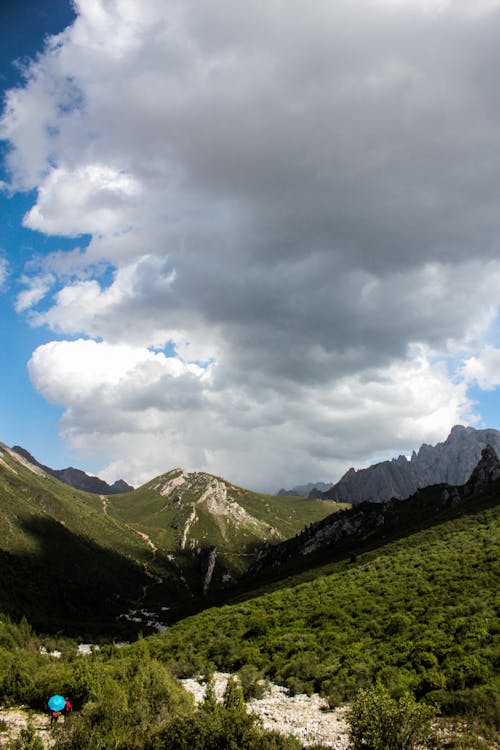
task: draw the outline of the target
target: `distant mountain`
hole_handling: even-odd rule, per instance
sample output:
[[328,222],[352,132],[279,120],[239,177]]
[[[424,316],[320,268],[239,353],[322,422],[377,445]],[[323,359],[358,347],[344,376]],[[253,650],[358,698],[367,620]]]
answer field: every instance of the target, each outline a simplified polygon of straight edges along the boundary
[[308,497],[313,490],[324,492],[331,488],[332,484],[333,483],[318,482],[314,483],[309,483],[295,486],[289,490],[282,488],[277,492],[277,496],[295,496]]
[[154,545],[168,554],[179,570],[188,589],[196,596],[229,582],[247,568],[252,559],[254,549],[264,541],[274,544],[293,536],[306,526],[332,513],[331,501],[297,498],[279,497],[257,493],[238,487],[224,479],[204,472],[188,472],[178,468],[154,479],[129,494],[108,498],[107,512],[147,534]]
[[92,493],[104,495],[131,492],[134,488],[121,479],[116,481],[111,486],[103,480],[95,476],[88,475],[82,470],[71,467],[59,470],[53,469],[39,462],[25,449],[20,446],[13,446],[12,450],[22,456],[32,464],[37,466],[47,473],[65,483],[77,489]]
[[380,462],[368,468],[357,471],[353,468],[349,469],[343,477],[327,491],[313,490],[309,496],[351,503],[367,501],[381,502],[392,498],[405,499],[421,488],[435,484],[446,483],[453,485],[460,485],[465,483],[481,457],[481,451],[488,444],[492,446],[496,452],[500,454],[500,431],[493,429],[478,430],[474,428],[458,425],[453,428],[445,441],[434,446],[423,444],[418,451],[413,453],[409,461],[404,455],[389,461]]
[[454,507],[470,499],[472,503],[474,496],[491,486],[496,487],[496,502],[498,503],[498,481],[500,477],[500,460],[491,445],[487,445],[482,451],[480,459],[465,484],[456,486],[445,484],[433,485],[419,490],[409,498],[402,500],[394,498],[385,502],[365,502],[354,504],[351,508],[327,517],[310,526],[295,537],[273,547],[264,544],[247,574],[250,578],[266,569],[275,569],[291,564],[296,566],[298,561],[306,556],[327,552],[329,556],[339,553],[354,552],[367,544],[386,539],[393,535],[403,535],[420,526],[427,526]]

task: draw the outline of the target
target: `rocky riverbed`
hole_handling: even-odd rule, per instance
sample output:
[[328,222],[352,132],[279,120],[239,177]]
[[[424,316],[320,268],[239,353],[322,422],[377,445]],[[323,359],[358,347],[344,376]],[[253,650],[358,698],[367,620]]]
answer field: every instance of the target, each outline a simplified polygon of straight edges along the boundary
[[[282,734],[296,737],[306,747],[320,743],[335,750],[347,750],[348,744],[347,725],[345,719],[347,707],[340,707],[330,711],[326,701],[318,695],[303,695],[289,696],[285,688],[270,683],[267,693],[260,699],[250,699],[247,704],[249,710],[259,716],[265,728],[277,731]],[[203,700],[206,686],[195,679],[184,679],[181,684],[194,695],[196,702]],[[215,673],[215,690],[217,697],[221,700],[230,674]]]
[[22,729],[27,727],[28,721],[32,724],[41,740],[44,748],[48,750],[54,743],[54,739],[49,730],[50,720],[48,715],[43,713],[29,710],[23,707],[9,708],[0,708],[0,748],[5,747],[13,740],[17,739]]
[[[288,696],[284,688],[271,684],[263,698],[250,700],[247,705],[249,710],[260,717],[265,728],[296,737],[306,747],[320,743],[335,750],[348,750],[347,726],[345,720],[346,708],[340,708],[330,711],[325,701],[317,695],[309,696],[304,695]],[[49,719],[47,715],[19,708],[11,709],[0,709],[0,748],[19,735],[20,730],[26,726],[29,716],[47,750],[52,746],[54,740],[49,731]],[[200,702],[204,696],[206,685],[194,679],[185,679],[181,681],[185,689],[193,694],[196,702]],[[230,675],[224,673],[216,673],[215,678],[216,695],[221,700]]]

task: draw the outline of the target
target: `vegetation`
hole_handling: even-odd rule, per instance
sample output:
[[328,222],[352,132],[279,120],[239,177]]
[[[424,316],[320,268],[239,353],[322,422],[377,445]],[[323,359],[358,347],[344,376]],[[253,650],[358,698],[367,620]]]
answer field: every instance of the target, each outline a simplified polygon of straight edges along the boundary
[[220,670],[236,671],[248,664],[294,692],[320,691],[333,705],[353,699],[359,690],[380,682],[396,699],[407,693],[436,704],[444,714],[467,716],[494,728],[499,726],[500,693],[499,608],[500,513],[495,489],[474,500],[474,508],[439,524],[359,555],[354,563],[348,558],[282,581],[276,581],[261,594],[187,618],[151,640],[152,651],[178,674],[191,674],[203,669],[208,662]]
[[0,448],[0,610],[16,620],[25,615],[35,627],[46,632],[61,632],[84,638],[118,634],[137,633],[137,625],[116,619],[133,608],[183,610],[201,593],[209,552],[217,545],[219,580],[226,570],[235,573],[247,566],[253,547],[267,536],[271,517],[276,517],[277,539],[297,532],[306,523],[323,517],[336,506],[330,501],[311,501],[295,498],[287,505],[284,499],[256,494],[228,485],[242,506],[261,519],[254,535],[233,532],[226,540],[209,514],[198,513],[199,518],[184,546],[179,537],[192,511],[193,497],[189,496],[180,504],[173,500],[169,506],[157,487],[161,478],[133,492],[104,498],[77,490],[15,458]]
[[[426,495],[424,511],[411,506],[399,529],[382,528],[362,544],[324,551],[320,557],[296,560],[285,579],[274,573],[272,583],[261,577],[258,590],[249,590],[249,582],[231,600],[179,621],[163,633],[141,639],[127,648],[101,644],[88,658],[78,655],[76,645],[54,626],[61,615],[63,628],[80,617],[88,633],[93,621],[97,632],[104,632],[105,627],[116,628],[115,612],[131,599],[116,602],[108,593],[152,582],[144,573],[144,565],[162,564],[127,524],[139,529],[138,521],[105,514],[97,497],[91,499],[66,487],[67,497],[50,484],[58,480],[30,478],[20,469],[0,472],[3,556],[0,576],[0,704],[44,710],[50,693],[69,694],[76,711],[53,729],[56,750],[184,750],[184,747],[292,750],[300,747],[299,742],[264,731],[256,719],[246,713],[243,697],[255,696],[262,677],[285,685],[291,693],[320,691],[333,707],[347,701],[352,704],[350,718],[352,750],[409,750],[434,744],[428,731],[432,713],[459,718],[461,738],[448,737],[446,747],[467,750],[486,746],[476,735],[497,736],[500,726],[500,507],[498,482],[473,498],[452,505],[438,517],[431,515],[433,489]],[[215,669],[240,674],[242,690],[231,681],[222,704],[216,702],[210,687],[203,705],[197,708],[174,677],[208,674]],[[81,563],[69,580],[43,576],[53,567],[55,549],[59,564]],[[22,613],[35,613],[35,624],[48,623],[53,635],[39,636]],[[29,726],[22,741],[37,750],[37,737]],[[97,631],[95,609],[104,602],[102,630]],[[54,660],[40,650],[63,652]],[[119,576],[130,572],[130,581]]]
[[356,697],[350,710],[348,717],[352,750],[413,750],[422,746],[427,747],[436,741],[435,733],[431,724],[434,712],[431,706],[417,703],[412,696],[406,694],[397,699],[392,698],[387,690],[380,686],[374,686],[366,690],[361,690]]

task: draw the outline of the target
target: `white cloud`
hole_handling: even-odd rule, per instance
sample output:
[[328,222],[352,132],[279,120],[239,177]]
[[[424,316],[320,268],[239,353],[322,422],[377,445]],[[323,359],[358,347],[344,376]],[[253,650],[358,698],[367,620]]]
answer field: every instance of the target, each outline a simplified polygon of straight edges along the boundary
[[[300,0],[262,4],[184,0],[78,0],[78,17],[33,65],[24,87],[9,93],[0,131],[12,145],[8,158],[14,187],[37,188],[37,198],[25,218],[26,226],[44,233],[93,235],[86,250],[65,257],[53,254],[26,269],[29,287],[18,298],[18,310],[30,310],[30,321],[63,336],[82,336],[95,342],[55,342],[35,352],[30,365],[34,385],[47,397],[65,405],[64,431],[81,450],[90,441],[112,466],[137,477],[179,463],[201,465],[253,485],[330,476],[345,465],[393,450],[410,451],[421,440],[441,440],[455,421],[474,421],[464,384],[493,381],[482,347],[500,309],[498,166],[500,104],[497,95],[500,19],[495,1],[477,3],[440,1],[319,0],[313,8]],[[123,375],[117,382],[107,380],[115,356]],[[71,355],[78,362],[79,376],[62,359]],[[176,359],[153,351],[174,346]],[[193,363],[212,363],[198,373]]]
[[471,357],[465,360],[462,372],[466,382],[478,385],[482,390],[492,390],[500,386],[500,349],[487,344],[477,356]]
[[141,192],[140,184],[131,176],[106,165],[96,164],[88,164],[71,172],[65,169],[53,169],[39,187],[37,202],[25,217],[24,224],[31,229],[36,229],[48,234],[78,235],[84,233],[106,234],[125,230],[128,226],[127,213],[127,201]]
[[2,292],[6,283],[9,273],[8,261],[4,258],[0,257],[0,292]]
[[66,405],[62,429],[74,447],[110,463],[101,474],[111,479],[120,475],[137,485],[175,465],[221,473],[244,485],[266,489],[277,487],[284,476],[296,483],[309,471],[334,480],[361,454],[368,456],[383,451],[404,451],[417,440],[442,439],[444,425],[473,419],[464,384],[453,383],[442,364],[432,364],[423,350],[414,351],[412,359],[395,363],[387,370],[374,370],[362,376],[346,377],[319,387],[298,388],[284,401],[277,386],[253,393],[251,386],[235,383],[221,388],[216,381],[217,364],[205,369],[145,349],[80,340],[49,343],[36,349],[28,365],[34,385],[50,401]]
[[48,293],[54,284],[55,278],[50,274],[44,274],[32,277],[24,276],[21,280],[28,288],[19,293],[16,299],[15,306],[16,312],[20,313],[28,310],[37,305]]

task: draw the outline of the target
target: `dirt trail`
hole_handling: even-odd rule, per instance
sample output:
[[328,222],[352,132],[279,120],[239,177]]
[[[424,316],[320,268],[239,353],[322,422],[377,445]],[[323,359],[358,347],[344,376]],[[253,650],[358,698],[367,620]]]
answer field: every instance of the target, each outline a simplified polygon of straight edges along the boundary
[[157,552],[157,548],[150,538],[147,534],[136,529],[129,525],[128,524],[128,528],[137,536],[147,543],[153,554],[154,557]]
[[103,495],[100,495],[99,498],[101,502],[104,515],[108,515],[108,510],[107,510],[109,502],[107,497]]

